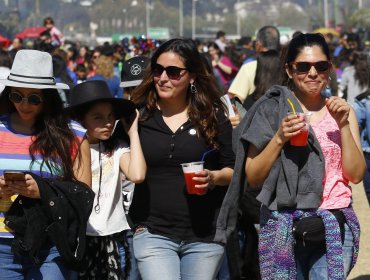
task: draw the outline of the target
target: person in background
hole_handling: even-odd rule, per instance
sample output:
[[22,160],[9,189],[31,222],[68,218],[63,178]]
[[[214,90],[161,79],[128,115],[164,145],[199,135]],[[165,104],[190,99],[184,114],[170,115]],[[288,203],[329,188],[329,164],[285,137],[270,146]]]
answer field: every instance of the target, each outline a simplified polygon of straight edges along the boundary
[[[12,59],[8,51],[0,49],[0,79],[4,79],[8,77],[12,63]],[[0,85],[0,95],[3,90],[4,90],[5,86],[1,84]]]
[[76,46],[73,44],[72,44],[67,47],[66,45],[67,59],[67,67],[70,69],[68,70],[74,71],[76,66],[77,52]]
[[[145,56],[137,56],[127,60],[123,63],[121,75],[121,81],[120,85],[124,91],[124,99],[131,99],[131,95],[134,89],[141,84],[145,74],[145,71],[147,71],[150,64],[150,59]],[[137,266],[137,262],[134,255],[133,242],[133,230],[128,230],[126,235],[128,244],[129,246],[128,250],[130,254],[130,267],[129,274],[127,278],[129,280],[139,280],[141,279],[139,271]],[[127,179],[125,176],[122,176],[122,181],[123,203],[126,214],[128,219],[130,219],[128,215],[134,194],[135,184]],[[116,136],[120,139],[125,139],[126,135],[122,123],[118,123],[114,131],[114,136]]]
[[[96,195],[93,208],[87,224],[87,245],[86,260],[87,266],[80,274],[80,279],[127,279],[130,265],[126,261],[129,257],[126,242],[126,233],[129,229],[123,205],[122,184],[122,176],[135,183],[143,182],[146,171],[146,166],[141,147],[138,132],[138,112],[131,101],[112,97],[105,81],[87,81],[76,86],[71,92],[71,103],[67,110],[72,118],[80,122],[87,130],[87,136],[90,146],[92,161],[91,169],[93,181],[92,188]],[[115,123],[120,118],[129,142],[122,141],[113,134]],[[126,121],[131,117],[132,123]]]
[[150,58],[143,56],[136,56],[125,61],[122,66],[121,79],[120,87],[124,88],[124,97],[127,99],[131,99],[131,94],[134,89],[139,85],[140,85],[144,77],[145,71],[147,71],[150,64]]
[[[228,90],[229,94],[236,96],[243,102],[255,89],[254,80],[256,72],[257,66],[257,60],[252,61],[242,65],[230,86]],[[272,50],[280,51],[280,36],[279,31],[276,27],[272,26],[264,26],[258,31],[255,45],[255,49],[256,53],[265,51]]]
[[90,59],[89,56],[89,51],[88,46],[83,45],[79,47],[78,54],[78,55],[76,59],[76,64],[84,64],[86,68],[89,66]]
[[281,72],[282,67],[279,52],[275,50],[271,50],[259,53],[257,57],[257,66],[256,73],[254,81],[255,89],[251,95],[248,95],[243,104],[244,108],[248,111],[251,107],[260,97],[264,95],[267,90],[272,86],[281,84],[281,76],[276,74]]
[[9,50],[9,54],[11,57],[13,61],[17,52],[18,51],[24,48],[23,44],[23,40],[21,38],[17,37],[16,36],[13,40],[11,45],[8,50]]
[[255,53],[254,49],[253,42],[252,38],[249,36],[244,36],[240,38],[238,42],[238,46],[241,50],[242,53],[240,59],[241,63],[240,66],[249,62],[253,61],[255,57]]
[[54,47],[58,47],[62,45],[63,45],[63,40],[64,36],[61,31],[57,28],[55,26],[54,21],[51,17],[47,17],[43,20],[43,24],[46,28],[49,33],[51,37],[51,43]]
[[197,46],[197,48],[199,52],[199,53],[203,54],[201,53],[207,53],[208,49],[207,51],[207,46],[203,40],[195,39],[194,41]]
[[87,70],[83,64],[78,64],[80,65],[77,65],[75,69],[75,73],[77,77],[77,84],[81,84],[79,83],[83,82],[87,80]]
[[88,64],[88,67],[86,67],[87,71],[87,76],[88,78],[94,76],[96,73],[96,61],[100,56],[102,54],[101,52],[101,48],[102,47],[98,46],[92,51],[92,54]]
[[88,80],[103,80],[107,83],[110,90],[112,96],[118,98],[123,98],[123,91],[121,87],[120,89],[120,79],[118,76],[114,75],[114,65],[112,59],[109,57],[104,55],[100,55],[94,62],[96,67],[96,72],[94,76],[88,77],[87,81]]
[[[275,279],[280,274],[289,279],[345,279],[356,262],[358,251],[360,228],[352,206],[352,197],[349,182],[358,183],[362,180],[366,167],[361,148],[358,125],[354,112],[346,101],[336,96],[325,98],[320,94],[327,83],[331,66],[329,48],[321,34],[299,34],[290,41],[284,59],[285,70],[283,81],[284,86],[274,86],[254,104],[238,127],[236,152],[238,156],[236,161],[234,177],[230,186],[246,182],[250,188],[262,188],[257,198],[261,202],[259,242],[260,268],[262,279]],[[298,117],[297,113],[308,113],[310,117],[310,124],[306,146],[293,146],[290,139],[300,134],[306,125],[302,117]],[[312,240],[311,230],[317,226],[322,230],[316,241]]]
[[346,97],[348,103],[353,106],[355,102],[355,98],[360,94],[366,91],[368,88],[370,77],[370,68],[367,61],[367,53],[358,51],[353,51],[350,55],[349,59],[350,65],[345,68],[342,74],[340,84],[339,86],[340,90],[340,96]]
[[220,51],[224,53],[226,50],[227,45],[226,34],[224,31],[221,30],[216,33],[216,39],[214,43],[216,43]]
[[100,55],[98,56],[102,55],[110,59],[113,65],[113,70],[114,76],[120,77],[121,73],[122,61],[123,57],[119,51],[120,47],[118,44],[112,45],[107,42],[106,41],[100,49]]
[[238,70],[238,69],[231,61],[227,56],[223,54],[216,43],[209,43],[208,46],[208,52],[210,56],[213,69],[218,73],[224,85],[223,92],[227,92],[230,83],[235,76]]
[[353,105],[354,110],[359,123],[360,133],[362,148],[366,162],[367,167],[363,181],[366,196],[370,205],[370,86],[366,91],[355,97],[355,101]]
[[51,36],[48,30],[46,30],[41,33],[39,38],[35,41],[35,45],[34,48],[41,51],[51,53],[55,50],[56,46],[53,45],[52,42]]
[[[0,278],[5,280],[20,279],[49,279],[62,280],[75,279],[76,274],[71,268],[78,269],[83,261],[85,246],[85,239],[86,223],[91,210],[94,194],[91,190],[90,151],[85,135],[85,131],[78,123],[69,121],[63,111],[63,105],[56,89],[68,89],[66,84],[56,83],[53,76],[52,57],[47,53],[34,50],[21,50],[17,52],[9,76],[5,79],[1,79],[0,83],[7,86],[0,96],[0,247]],[[24,173],[20,181],[12,181],[5,178],[5,170],[14,170]]]
[[[135,227],[134,240],[134,251],[142,279],[195,279],[212,280],[217,275],[224,253],[224,245],[228,234],[230,222],[216,227],[219,215],[224,217],[229,212],[227,207],[221,209],[233,171],[234,157],[231,146],[231,125],[227,118],[217,85],[211,74],[207,72],[196,46],[192,40],[180,39],[173,39],[161,44],[151,58],[150,70],[146,74],[142,82],[131,95],[132,100],[141,108],[141,116],[139,124],[139,133],[148,170],[145,181],[135,186],[135,194],[130,208],[129,215]],[[204,157],[205,170],[197,172],[193,179],[198,183],[194,186],[204,195],[187,194],[184,176],[180,163],[199,161]]]

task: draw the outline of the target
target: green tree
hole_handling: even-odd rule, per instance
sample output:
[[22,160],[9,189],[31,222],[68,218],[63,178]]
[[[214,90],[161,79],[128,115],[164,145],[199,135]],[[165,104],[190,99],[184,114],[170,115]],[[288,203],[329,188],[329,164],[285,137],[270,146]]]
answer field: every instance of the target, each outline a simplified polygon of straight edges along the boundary
[[370,28],[370,8],[364,8],[366,9],[361,9],[356,12],[353,14],[352,15],[349,20],[350,20],[351,25],[355,27],[360,27],[368,29]]

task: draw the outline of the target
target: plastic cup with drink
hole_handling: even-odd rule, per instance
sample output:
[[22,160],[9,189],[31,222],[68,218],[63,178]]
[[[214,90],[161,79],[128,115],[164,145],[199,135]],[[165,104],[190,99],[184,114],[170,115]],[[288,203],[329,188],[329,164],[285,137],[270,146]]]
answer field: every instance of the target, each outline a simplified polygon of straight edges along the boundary
[[193,180],[193,177],[201,177],[201,175],[195,173],[202,171],[204,168],[204,161],[198,161],[200,162],[195,162],[185,163],[181,164],[184,174],[187,192],[188,194],[203,195],[207,192],[207,188],[198,188],[194,186],[202,183]]
[[305,125],[301,130],[299,134],[294,136],[290,139],[290,145],[295,146],[306,146],[308,138],[309,126],[309,119],[311,115],[311,112],[306,113],[296,112],[293,102],[288,98],[287,97],[287,101],[291,107],[293,112],[289,112],[288,114],[293,114],[297,116],[303,121],[304,121]]
[[[290,145],[295,146],[301,147],[307,145],[308,136],[309,132],[309,119],[311,115],[311,113],[303,113],[299,112],[299,113],[294,114],[298,117],[303,121],[305,125],[301,128],[300,133],[290,138]],[[293,113],[288,113],[291,114]]]

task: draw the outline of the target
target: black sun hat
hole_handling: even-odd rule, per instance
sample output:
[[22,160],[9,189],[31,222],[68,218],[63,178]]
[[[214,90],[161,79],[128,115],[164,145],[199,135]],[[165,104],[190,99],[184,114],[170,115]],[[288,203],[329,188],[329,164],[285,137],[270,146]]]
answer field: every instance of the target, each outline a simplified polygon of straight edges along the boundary
[[111,102],[113,106],[116,117],[117,118],[130,115],[135,111],[135,106],[133,102],[129,100],[118,98],[114,98],[111,94],[109,90],[108,86],[106,82],[102,80],[92,80],[83,82],[75,86],[72,90],[70,96],[70,105],[66,109],[68,113],[72,116],[78,114],[80,106],[90,103],[98,101],[107,102]]
[[129,59],[124,62],[122,66],[121,79],[120,87],[126,88],[127,87],[131,87],[138,86],[142,81],[144,76],[145,70],[148,66],[150,63],[150,58],[143,56],[137,56]]

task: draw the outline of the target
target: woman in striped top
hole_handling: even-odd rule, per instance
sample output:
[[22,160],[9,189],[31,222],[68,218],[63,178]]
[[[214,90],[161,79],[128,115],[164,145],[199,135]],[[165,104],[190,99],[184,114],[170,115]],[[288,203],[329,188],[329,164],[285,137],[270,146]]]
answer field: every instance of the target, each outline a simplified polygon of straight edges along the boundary
[[37,266],[29,256],[19,256],[14,254],[11,249],[15,233],[4,224],[5,217],[15,198],[19,195],[36,200],[40,200],[40,191],[37,183],[31,174],[24,175],[24,181],[6,181],[3,175],[5,170],[13,170],[25,172],[31,172],[44,178],[52,178],[70,181],[79,180],[91,186],[90,155],[89,147],[85,135],[85,130],[77,123],[69,123],[63,112],[63,105],[57,91],[58,88],[68,88],[63,84],[57,84],[53,78],[51,57],[48,53],[32,50],[22,50],[17,53],[9,77],[0,82],[6,86],[0,97],[0,223],[0,279],[71,279],[76,274],[66,268],[55,245],[50,241],[44,243],[37,257],[40,262]]

